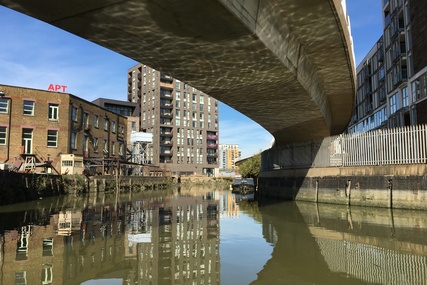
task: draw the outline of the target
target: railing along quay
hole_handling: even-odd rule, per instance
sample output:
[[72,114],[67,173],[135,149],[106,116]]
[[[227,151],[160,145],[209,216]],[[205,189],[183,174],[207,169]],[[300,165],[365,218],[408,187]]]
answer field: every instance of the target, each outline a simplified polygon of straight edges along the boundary
[[285,146],[276,146],[262,153],[262,171],[266,171],[278,169],[306,168],[327,167],[340,167],[361,166],[390,165],[423,164],[427,163],[427,125],[417,125],[391,129],[382,129],[363,133],[345,134],[324,138],[324,140],[290,144]]

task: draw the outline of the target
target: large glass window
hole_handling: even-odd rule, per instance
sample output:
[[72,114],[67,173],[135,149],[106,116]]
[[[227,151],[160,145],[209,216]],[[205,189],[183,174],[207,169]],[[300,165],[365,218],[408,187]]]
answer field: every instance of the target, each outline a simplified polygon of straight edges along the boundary
[[28,100],[24,100],[23,105],[23,113],[24,115],[28,115],[33,116],[34,114],[34,110],[35,102],[33,101]]
[[395,93],[395,94],[391,96],[389,101],[390,105],[390,115],[395,113],[398,109],[398,93]]
[[57,147],[58,145],[58,130],[48,130],[47,133],[47,146],[50,147]]
[[5,98],[0,98],[0,113],[8,113],[9,109],[9,99]]
[[48,118],[49,120],[54,121],[58,121],[59,117],[59,105],[57,104],[49,103]]
[[406,87],[402,89],[402,104],[403,106],[401,107],[405,107],[409,106],[409,102],[408,93],[407,87]]
[[7,139],[7,127],[1,126],[0,127],[0,145],[6,145]]

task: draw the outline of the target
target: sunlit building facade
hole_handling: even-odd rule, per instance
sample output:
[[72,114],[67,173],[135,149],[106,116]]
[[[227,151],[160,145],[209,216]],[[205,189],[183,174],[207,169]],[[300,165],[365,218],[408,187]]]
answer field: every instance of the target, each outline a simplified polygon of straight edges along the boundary
[[414,0],[383,0],[383,23],[384,33],[366,56],[357,67],[357,88],[355,110],[348,128],[348,133],[362,132],[382,128],[390,128],[427,123],[427,34],[424,29],[427,24],[427,2]]
[[220,144],[219,147],[219,161],[220,171],[223,170],[237,170],[238,168],[235,164],[236,161],[240,159],[241,155],[241,152],[238,144]]
[[214,169],[218,167],[218,143],[219,137],[218,114],[218,101],[185,83],[171,77],[161,72],[142,64],[139,64],[128,70],[128,102],[139,102],[141,111],[140,122],[141,130],[153,134],[153,143],[148,151],[149,159],[152,164],[158,165],[165,170],[180,174],[202,174],[210,176],[214,174]]

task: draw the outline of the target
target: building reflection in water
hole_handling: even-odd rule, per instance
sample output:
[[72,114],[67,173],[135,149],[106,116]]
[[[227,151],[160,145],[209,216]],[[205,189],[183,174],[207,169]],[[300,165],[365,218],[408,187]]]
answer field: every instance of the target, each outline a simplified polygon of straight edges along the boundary
[[[273,203],[269,205],[245,202],[236,203],[235,197],[228,192],[214,192],[202,191],[191,193],[182,191],[180,195],[166,195],[162,197],[132,197],[133,201],[96,203],[87,198],[76,200],[72,198],[64,203],[54,199],[25,204],[20,208],[34,206],[34,210],[20,210],[18,204],[11,212],[0,208],[0,284],[91,284],[96,279],[100,285],[108,279],[115,284],[221,284],[220,275],[230,276],[221,283],[241,284],[242,274],[252,273],[255,279],[249,284],[396,284],[427,285],[427,217],[424,212],[324,205],[309,203]],[[262,242],[272,246],[272,253],[262,260],[259,249],[264,248]],[[222,250],[227,248],[233,249],[220,257],[220,217],[223,221]],[[242,236],[259,229],[262,224],[262,235],[260,239]],[[223,227],[230,221],[233,227]],[[238,228],[241,223],[250,228]],[[220,273],[220,261],[224,267]],[[119,199],[131,199],[127,196]]]
[[99,279],[121,279],[121,284],[220,284],[219,235],[219,201],[208,195],[203,196],[173,196],[166,198],[153,198],[117,204],[99,204],[58,210],[46,208],[12,213],[17,227],[12,228],[0,224],[0,272],[0,284],[81,284],[88,280]]

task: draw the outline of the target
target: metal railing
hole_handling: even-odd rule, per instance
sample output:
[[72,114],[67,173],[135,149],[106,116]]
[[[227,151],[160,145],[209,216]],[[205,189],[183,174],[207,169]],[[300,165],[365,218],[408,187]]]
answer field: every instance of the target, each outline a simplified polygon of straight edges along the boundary
[[261,167],[262,171],[266,171],[278,169],[308,168],[325,167],[338,167],[382,165],[423,164],[427,162],[427,125],[417,125],[391,129],[386,129],[378,130],[362,133],[346,134],[324,138],[323,140],[292,144],[283,146],[276,146],[261,153]]

